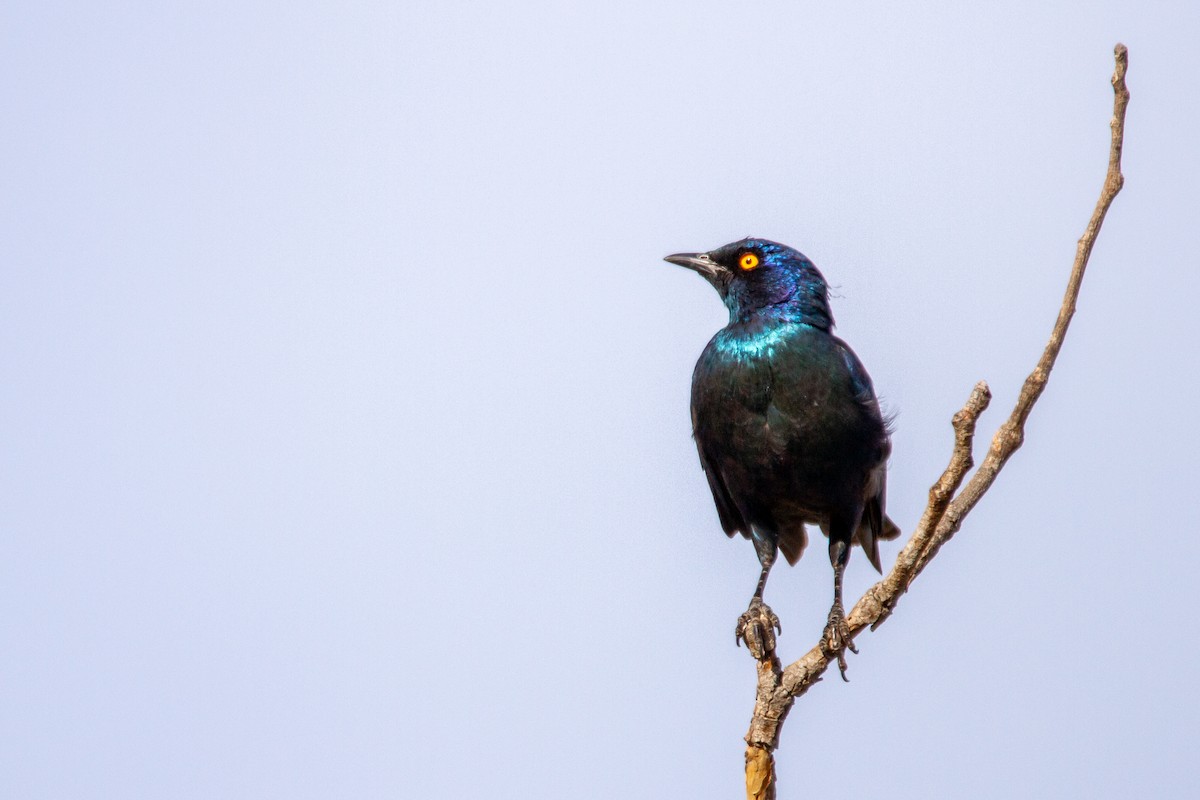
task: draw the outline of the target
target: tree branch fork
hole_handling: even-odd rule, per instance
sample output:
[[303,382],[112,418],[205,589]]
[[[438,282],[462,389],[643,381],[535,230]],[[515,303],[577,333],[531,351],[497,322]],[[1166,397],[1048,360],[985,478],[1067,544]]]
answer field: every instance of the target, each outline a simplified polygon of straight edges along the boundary
[[[986,382],[976,383],[963,407],[953,417],[954,444],[947,468],[929,490],[928,503],[917,525],[889,573],[865,592],[850,611],[847,619],[852,640],[868,627],[874,630],[893,614],[900,598],[945,543],[960,529],[963,521],[988,490],[1009,458],[1023,444],[1025,422],[1045,387],[1072,318],[1091,251],[1108,210],[1124,183],[1121,167],[1125,114],[1130,95],[1124,81],[1128,64],[1127,48],[1121,43],[1114,47],[1115,70],[1111,80],[1114,96],[1108,168],[1098,202],[1077,247],[1075,258],[1059,313],[1043,353],[1023,385],[1012,412],[995,434],[982,462],[963,487],[964,480],[974,465],[973,444],[977,421],[992,399]],[[746,738],[746,787],[748,800],[774,800],[776,783],[773,751],[777,748],[781,727],[796,700],[819,680],[838,654],[828,648],[825,639],[785,668],[774,651],[774,636],[768,636],[764,647],[752,648],[757,663],[757,688],[752,720]]]

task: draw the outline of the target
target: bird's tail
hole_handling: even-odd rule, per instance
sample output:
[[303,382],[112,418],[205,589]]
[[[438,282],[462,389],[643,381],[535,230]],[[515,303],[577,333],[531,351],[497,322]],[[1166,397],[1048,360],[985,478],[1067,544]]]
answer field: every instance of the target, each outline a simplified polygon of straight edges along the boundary
[[785,527],[780,533],[778,544],[780,550],[789,564],[794,566],[802,555],[807,543],[807,533],[803,524]]
[[865,514],[855,534],[855,540],[862,548],[871,563],[878,572],[882,573],[882,568],[878,545],[879,540],[891,540],[897,538],[901,532],[898,526],[888,517],[884,514],[875,515]]

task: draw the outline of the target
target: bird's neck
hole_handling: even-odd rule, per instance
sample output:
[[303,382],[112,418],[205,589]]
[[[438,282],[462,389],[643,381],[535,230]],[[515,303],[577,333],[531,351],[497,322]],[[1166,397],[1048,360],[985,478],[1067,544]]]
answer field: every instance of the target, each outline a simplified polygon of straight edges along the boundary
[[834,323],[828,300],[826,287],[822,284],[797,286],[774,302],[767,304],[758,303],[751,305],[732,295],[725,298],[730,314],[730,326],[744,327],[761,329],[790,324],[802,324],[828,332],[833,328]]

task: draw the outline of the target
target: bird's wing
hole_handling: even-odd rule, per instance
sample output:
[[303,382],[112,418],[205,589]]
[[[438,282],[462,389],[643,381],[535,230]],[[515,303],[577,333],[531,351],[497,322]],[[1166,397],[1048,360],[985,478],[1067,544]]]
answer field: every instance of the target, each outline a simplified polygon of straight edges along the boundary
[[882,572],[878,548],[878,539],[891,540],[900,536],[900,529],[886,514],[886,504],[887,458],[890,453],[890,419],[883,416],[870,378],[861,362],[851,348],[844,341],[834,338],[845,364],[858,401],[871,418],[877,420],[883,429],[880,463],[872,470],[864,502],[863,518],[856,535],[863,549],[876,570]]
[[836,347],[845,365],[858,402],[874,412],[874,415],[882,419],[872,382],[863,365],[851,348],[843,341],[836,337],[832,337]]
[[[715,457],[704,445],[698,436],[696,442],[700,461],[712,493],[722,527],[726,534],[731,537],[739,532],[749,537],[750,529],[734,502],[721,474]],[[693,430],[696,426],[695,410],[693,408]]]
[[[770,361],[770,383],[769,406],[766,410],[769,423],[778,423],[781,441],[806,441],[808,449],[826,430],[861,431],[870,439],[878,438],[885,446],[887,441],[886,428],[870,377],[853,351],[842,340],[820,331],[803,329],[785,346],[774,349]],[[832,450],[848,442],[828,443]],[[884,452],[878,460],[887,458]]]
[[885,514],[886,486],[886,463],[890,450],[887,423],[883,416],[869,375],[851,348],[838,338],[822,333],[804,331],[791,347],[777,349],[771,364],[774,376],[767,420],[773,444],[781,452],[803,441],[807,458],[831,464],[841,464],[847,458],[859,462],[861,495],[846,500],[862,502],[862,516],[853,537],[862,547],[872,564],[880,568],[877,539],[895,537],[900,532]]

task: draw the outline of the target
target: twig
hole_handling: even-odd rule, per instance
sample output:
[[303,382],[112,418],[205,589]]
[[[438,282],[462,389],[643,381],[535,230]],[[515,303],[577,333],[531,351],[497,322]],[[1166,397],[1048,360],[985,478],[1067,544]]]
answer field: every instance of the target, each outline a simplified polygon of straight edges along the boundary
[[[1096,207],[1079,244],[1059,314],[1041,358],[1024,383],[1012,413],[996,432],[985,458],[960,493],[959,488],[973,464],[972,445],[977,421],[992,397],[985,382],[977,383],[963,408],[952,419],[956,442],[947,468],[930,490],[928,504],[915,530],[888,575],[869,589],[855,605],[847,618],[852,638],[868,626],[875,629],[892,614],[901,596],[939,550],[960,529],[962,522],[991,486],[1008,459],[1023,443],[1025,422],[1046,385],[1072,317],[1087,263],[1108,209],[1124,183],[1121,167],[1125,114],[1130,95],[1124,82],[1128,63],[1127,48],[1122,43],[1115,46],[1114,102],[1108,170]],[[796,699],[819,680],[836,655],[822,642],[784,669],[772,648],[757,660],[758,679],[754,712],[746,741],[746,784],[748,800],[774,800],[776,781],[773,754],[778,744],[781,726]]]

